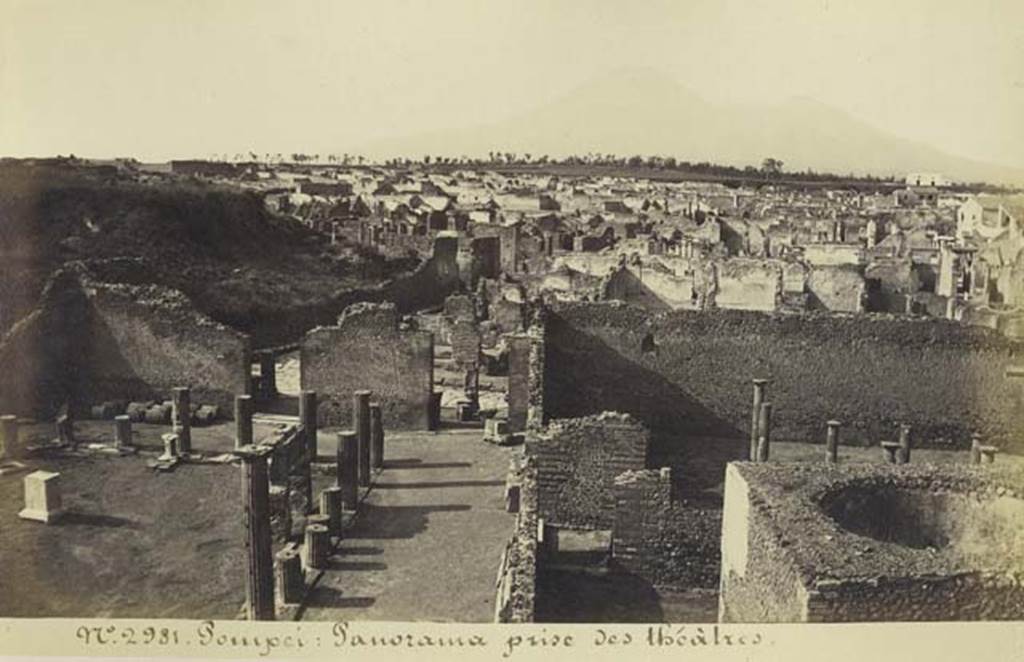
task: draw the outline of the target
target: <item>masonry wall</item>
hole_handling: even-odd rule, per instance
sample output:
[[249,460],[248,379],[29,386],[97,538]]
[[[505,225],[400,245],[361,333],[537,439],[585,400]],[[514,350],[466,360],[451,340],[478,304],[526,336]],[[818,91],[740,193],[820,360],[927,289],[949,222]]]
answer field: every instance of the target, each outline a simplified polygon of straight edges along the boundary
[[773,533],[773,524],[765,511],[757,507],[758,500],[752,501],[750,487],[742,474],[731,464],[726,471],[721,538],[721,571],[719,591],[719,623],[805,622],[808,594],[788,552]]
[[721,510],[698,507],[678,498],[673,487],[670,468],[658,470],[628,471],[616,477],[613,488],[615,504],[612,532],[612,559],[619,567],[642,577],[655,586],[671,588],[715,588],[719,580],[719,545]]
[[912,424],[919,444],[935,446],[964,446],[975,429],[991,442],[1017,448],[1024,448],[1024,411],[1019,405],[1020,384],[1004,377],[1005,367],[1019,362],[1023,344],[1002,338],[992,330],[966,327],[952,322],[889,317],[818,314],[787,315],[740,311],[675,311],[654,316],[636,307],[613,303],[564,303],[553,308],[546,325],[544,407],[550,418],[574,418],[607,410],[624,411],[643,421],[666,444],[682,444],[686,435],[741,438],[749,435],[752,377],[771,378],[767,396],[774,404],[773,425],[777,439],[821,442],[827,418],[843,420],[845,442],[873,442],[894,437],[898,423]]
[[190,386],[194,403],[216,404],[229,413],[235,394],[249,392],[250,349],[248,337],[216,322],[196,310],[186,296],[177,290],[153,285],[143,286],[101,283],[91,280],[81,268],[71,267],[55,274],[42,298],[40,307],[12,329],[0,345],[0,356],[10,368],[0,380],[0,397],[8,411],[48,418],[65,402],[81,412],[93,404],[115,399],[132,400],[169,399],[174,386]]
[[610,529],[614,520],[615,503],[614,480],[623,472],[645,468],[648,440],[647,430],[630,417],[613,413],[604,414],[573,420],[564,420],[548,426],[543,432],[528,439],[526,453],[535,459],[537,468],[538,510],[547,523],[568,527]]
[[517,334],[508,336],[509,356],[509,383],[507,396],[509,428],[511,432],[522,432],[531,427],[538,427],[544,424],[544,411],[543,398],[545,390],[543,386],[545,354],[543,336],[539,333]]
[[351,305],[340,317],[337,325],[316,328],[305,335],[300,346],[300,380],[302,388],[318,392],[318,423],[324,426],[350,426],[352,422],[352,399],[355,391],[364,389],[374,392],[370,399],[381,404],[384,424],[387,428],[406,429],[429,429],[429,405],[433,376],[433,334],[417,330],[399,330],[397,311],[393,304],[364,304]]
[[536,618],[537,573],[538,561],[538,524],[536,474],[534,467],[524,467],[519,484],[520,488],[520,503],[512,535],[502,555],[496,585],[495,621],[501,623],[533,623]]

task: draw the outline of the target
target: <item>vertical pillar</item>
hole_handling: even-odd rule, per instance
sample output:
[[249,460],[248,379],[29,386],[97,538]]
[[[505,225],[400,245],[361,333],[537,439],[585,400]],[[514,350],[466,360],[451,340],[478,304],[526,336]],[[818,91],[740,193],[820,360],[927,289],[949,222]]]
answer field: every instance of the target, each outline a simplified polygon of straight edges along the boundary
[[320,492],[320,514],[325,515],[328,519],[328,527],[331,535],[339,538],[342,537],[342,528],[343,524],[342,515],[342,488],[337,486],[334,486],[326,488]]
[[277,396],[276,379],[276,364],[273,350],[261,350],[258,355],[260,370],[260,388],[258,391],[261,396],[265,398],[273,398]]
[[369,403],[371,392],[367,390],[359,390],[353,394],[353,424],[356,431],[358,443],[358,484],[362,487],[369,487],[371,482],[370,467],[370,430]]
[[253,413],[252,396],[248,395],[236,395],[234,403],[234,413],[236,429],[235,444],[236,449],[242,448],[253,444],[253,424],[252,419]]
[[753,379],[753,399],[751,425],[749,457],[750,461],[757,461],[757,448],[759,436],[759,426],[761,405],[764,400],[766,393],[766,388],[769,380],[765,379]]
[[826,448],[826,462],[830,464],[838,464],[838,451],[841,422],[836,420],[830,420],[825,424],[827,425]]
[[357,441],[356,433],[352,431],[343,431],[338,433],[337,462],[337,486],[341,488],[343,509],[355,512],[357,510],[358,502],[357,464],[358,460]]
[[318,442],[317,438],[318,430],[318,425],[317,421],[318,413],[318,403],[316,391],[304,390],[300,392],[299,401],[299,417],[300,423],[305,429],[307,448],[307,453],[310,461],[316,461],[318,450]]
[[21,455],[21,449],[19,444],[18,423],[16,415],[4,415],[0,417],[0,458],[19,458]]
[[981,448],[982,446],[980,434],[975,433],[972,437],[970,452],[970,464],[981,464]]
[[275,570],[276,574],[276,592],[281,603],[287,605],[300,603],[305,589],[303,570],[299,551],[293,545],[289,545],[275,554],[276,562]]
[[117,415],[115,418],[115,446],[119,448],[130,447],[133,445],[132,432],[132,425],[130,416],[126,415]]
[[756,460],[758,462],[767,462],[769,458],[769,450],[771,434],[771,426],[772,404],[771,402],[766,401],[761,403],[758,424],[758,438]]
[[900,464],[905,464],[909,463],[910,459],[912,441],[911,438],[912,426],[908,424],[901,424],[900,428],[898,441],[899,445],[899,450],[896,461]]
[[188,387],[174,387],[172,391],[172,410],[171,419],[173,432],[178,436],[178,448],[180,454],[187,455],[192,451],[191,443],[190,420],[191,415],[190,398],[190,391]]
[[235,455],[242,459],[241,473],[244,504],[247,558],[246,583],[247,604],[246,608],[248,620],[274,620],[275,613],[274,596],[274,578],[270,514],[269,481],[267,459],[271,449],[250,446],[235,450]]
[[384,433],[381,407],[379,403],[370,403],[369,407],[370,421],[370,439],[371,437],[370,451],[371,467],[374,469],[382,469],[384,465],[383,459],[384,455]]

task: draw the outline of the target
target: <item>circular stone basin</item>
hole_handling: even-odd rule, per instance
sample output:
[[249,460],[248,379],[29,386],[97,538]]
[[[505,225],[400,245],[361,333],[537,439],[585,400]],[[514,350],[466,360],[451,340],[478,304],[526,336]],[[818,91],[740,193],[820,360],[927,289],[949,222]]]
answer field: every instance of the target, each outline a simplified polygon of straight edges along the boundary
[[961,493],[905,487],[852,484],[828,495],[822,501],[822,507],[826,514],[845,530],[880,541],[917,549],[948,549],[960,556],[993,563],[999,567],[1020,567],[1024,554],[1024,500],[1013,497],[990,497],[978,499]]

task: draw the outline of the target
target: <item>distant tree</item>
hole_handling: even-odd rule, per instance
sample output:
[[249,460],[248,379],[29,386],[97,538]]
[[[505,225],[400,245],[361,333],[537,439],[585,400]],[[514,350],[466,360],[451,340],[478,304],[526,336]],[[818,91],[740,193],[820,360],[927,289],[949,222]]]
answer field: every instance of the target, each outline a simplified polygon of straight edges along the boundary
[[644,162],[643,157],[638,155],[634,155],[627,160],[627,165],[631,167],[638,167],[642,166]]
[[768,175],[779,175],[782,171],[783,165],[783,161],[772,157],[768,157],[763,160],[761,168],[762,172]]
[[673,157],[670,156],[665,158],[664,163],[664,167],[667,169],[674,170],[677,166],[677,160]]

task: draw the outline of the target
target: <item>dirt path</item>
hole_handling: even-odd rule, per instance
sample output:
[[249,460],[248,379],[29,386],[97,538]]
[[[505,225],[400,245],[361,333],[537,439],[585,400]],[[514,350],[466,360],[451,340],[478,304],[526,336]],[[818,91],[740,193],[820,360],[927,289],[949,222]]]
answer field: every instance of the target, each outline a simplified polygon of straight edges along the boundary
[[[514,516],[504,511],[503,486],[511,450],[482,443],[480,430],[454,430],[437,433],[410,433],[387,438],[385,470],[379,474],[354,527],[348,533],[327,570],[310,593],[305,607],[300,613],[301,620],[374,620],[488,622],[493,619],[495,578],[502,549],[511,532]],[[330,445],[330,440],[322,437],[321,446]]]

